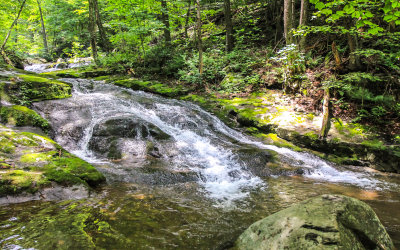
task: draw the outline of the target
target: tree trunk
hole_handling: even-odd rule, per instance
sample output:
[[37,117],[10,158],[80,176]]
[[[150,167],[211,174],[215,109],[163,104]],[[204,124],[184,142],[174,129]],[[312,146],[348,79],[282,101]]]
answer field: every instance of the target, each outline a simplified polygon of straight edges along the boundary
[[26,2],[26,0],[23,0],[22,4],[21,5],[18,13],[17,16],[11,25],[11,26],[0,49],[1,54],[3,58],[6,63],[12,66],[14,66],[14,65],[10,59],[9,59],[5,50],[5,47],[13,29],[13,28],[17,22],[23,9]]
[[45,56],[47,60],[49,57],[49,52],[47,39],[47,35],[44,22],[43,15],[42,11],[41,6],[40,0],[37,0],[38,7],[40,15],[42,31],[43,43],[45,52]]
[[108,38],[104,28],[102,24],[101,17],[98,6],[98,2],[97,0],[93,0],[93,4],[97,26],[99,30],[99,33],[101,42],[101,46],[106,52],[110,52],[111,50],[111,44]]
[[89,0],[89,23],[88,27],[90,38],[90,43],[92,52],[92,56],[96,64],[98,63],[98,58],[96,41],[95,24],[94,4],[94,2],[96,0]]
[[185,38],[188,38],[188,28],[190,15],[191,5],[192,0],[189,0],[188,3],[188,7],[186,15],[185,25],[184,29],[185,28],[184,34],[185,32]]
[[166,0],[161,0],[162,10],[162,21],[164,25],[164,35],[166,43],[169,44],[171,43],[171,38],[170,27],[169,18],[167,2]]
[[361,62],[360,64],[360,59],[358,55],[354,54],[354,52],[356,52],[358,48],[358,42],[357,37],[356,35],[352,35],[348,33],[347,35],[348,39],[349,51],[350,52],[349,57],[349,69],[352,70],[356,70],[360,68]]
[[[301,6],[300,15],[299,26],[306,26],[307,24],[308,6],[308,0],[301,0]],[[300,50],[303,52],[305,51],[306,43],[306,36],[302,35],[300,38],[299,45]]]
[[275,44],[277,44],[280,40],[282,37],[282,9],[281,0],[276,0],[276,9],[277,7],[275,19],[276,21],[276,29],[275,40]]
[[292,0],[284,0],[284,36],[286,40],[286,43],[287,45],[292,43],[293,42],[293,38],[291,33],[292,27]]
[[202,29],[201,15],[201,11],[200,0],[196,0],[197,8],[197,37],[198,41],[199,59],[199,72],[201,76],[203,72],[203,58],[202,37],[202,33],[201,29]]
[[233,31],[233,27],[231,13],[231,9],[230,0],[224,0],[224,10],[226,29],[226,50],[229,52],[233,50],[234,44]]
[[319,138],[325,140],[327,136],[331,125],[330,120],[331,120],[330,103],[330,89],[328,88],[327,87],[324,91],[323,111],[323,119],[320,133]]

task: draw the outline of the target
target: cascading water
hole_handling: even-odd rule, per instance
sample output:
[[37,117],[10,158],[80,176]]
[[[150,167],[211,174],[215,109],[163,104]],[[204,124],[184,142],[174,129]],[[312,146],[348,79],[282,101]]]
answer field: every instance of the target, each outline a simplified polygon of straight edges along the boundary
[[[73,63],[55,63],[57,64],[52,63],[34,64],[25,66],[24,70],[37,73],[50,72],[59,70],[63,68],[69,68],[67,69],[78,68],[83,66],[87,66],[91,64],[91,61],[87,60],[80,61],[79,59],[75,59]],[[59,67],[62,65],[64,67]]]
[[194,249],[229,249],[246,227],[260,219],[300,201],[322,194],[343,194],[366,201],[376,212],[395,242],[396,246],[400,246],[400,193],[398,176],[374,174],[361,169],[357,170],[334,165],[310,154],[264,144],[228,127],[217,118],[194,104],[130,90],[89,80],[73,79],[63,79],[75,85],[72,98],[34,103],[34,108],[52,124],[53,138],[66,149],[89,161],[105,174],[108,183],[96,190],[91,197],[80,200],[47,202],[41,201],[5,206],[0,208],[0,245],[5,249],[40,249],[53,247],[79,249],[101,248],[106,249],[185,249],[189,246]]
[[[60,144],[78,156],[92,163],[111,165],[106,172],[120,171],[120,175],[129,176],[129,172],[136,167],[148,164],[149,155],[156,155],[155,160],[160,161],[170,170],[191,173],[204,189],[209,197],[222,201],[231,201],[246,197],[252,189],[266,185],[260,178],[253,174],[250,168],[241,157],[240,150],[250,147],[249,151],[270,150],[277,152],[293,166],[302,168],[306,177],[324,181],[347,183],[374,189],[380,188],[381,182],[365,173],[357,173],[352,171],[340,170],[311,154],[295,152],[288,149],[260,143],[226,126],[219,119],[191,103],[161,97],[143,92],[130,90],[89,80],[63,79],[74,85],[73,97],[66,100],[49,101],[36,104],[35,108],[52,123],[56,139]],[[149,152],[149,145],[155,145],[156,152]],[[159,139],[161,133],[165,133],[168,138]],[[253,157],[269,157],[259,155]],[[124,181],[130,181],[127,176]]]

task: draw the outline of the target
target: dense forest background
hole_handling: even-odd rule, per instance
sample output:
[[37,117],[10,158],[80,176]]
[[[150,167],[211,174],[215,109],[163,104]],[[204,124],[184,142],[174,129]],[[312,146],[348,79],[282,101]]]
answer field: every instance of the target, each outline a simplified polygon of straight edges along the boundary
[[[391,143],[400,143],[400,32],[400,4],[398,0],[356,0],[352,1],[326,0],[262,0],[258,1],[238,0],[211,1],[189,0],[91,0],[87,1],[69,0],[0,0],[0,38],[3,63],[22,68],[24,64],[43,62],[57,62],[92,56],[95,62],[91,67],[103,67],[116,74],[129,74],[139,78],[160,79],[171,84],[180,84],[191,87],[196,91],[227,97],[242,96],[268,88],[282,89],[288,94],[299,99],[299,103],[311,111],[324,112],[326,119],[339,118],[366,125],[379,132]],[[327,136],[322,128],[321,137]]]

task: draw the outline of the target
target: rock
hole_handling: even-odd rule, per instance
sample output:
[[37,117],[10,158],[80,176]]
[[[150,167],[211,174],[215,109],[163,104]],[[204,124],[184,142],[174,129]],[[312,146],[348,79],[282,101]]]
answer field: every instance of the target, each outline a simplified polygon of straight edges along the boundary
[[318,197],[307,200],[269,216],[251,225],[238,239],[236,243],[237,249],[349,249],[394,249],[393,243],[385,229],[372,209],[365,203],[353,198],[339,195],[323,195]]
[[145,138],[152,137],[156,139],[168,139],[171,137],[162,131],[154,125],[147,122],[136,117],[132,118],[122,117],[108,120],[103,123],[98,124],[94,127],[93,132],[93,136],[116,136],[124,138]]
[[[123,158],[123,155],[130,155],[140,157],[145,157],[146,153],[151,156],[158,158],[161,158],[163,154],[160,150],[160,145],[155,145],[159,141],[164,141],[171,138],[170,136],[162,131],[156,126],[137,117],[119,117],[121,118],[116,118],[105,121],[96,125],[93,130],[93,135],[89,142],[89,148],[95,152],[107,157],[109,159],[117,160]],[[146,142],[147,140],[154,141],[149,148]]]
[[105,181],[105,177],[90,164],[78,158],[64,150],[57,143],[46,137],[37,134],[26,132],[18,132],[0,125],[0,153],[1,157],[0,161],[2,168],[0,172],[0,202],[17,202],[26,199],[31,200],[37,197],[44,198],[44,193],[48,193],[47,197],[62,196],[61,192],[51,194],[43,190],[51,186],[65,187],[78,186],[84,187],[88,192],[88,187],[94,187]]

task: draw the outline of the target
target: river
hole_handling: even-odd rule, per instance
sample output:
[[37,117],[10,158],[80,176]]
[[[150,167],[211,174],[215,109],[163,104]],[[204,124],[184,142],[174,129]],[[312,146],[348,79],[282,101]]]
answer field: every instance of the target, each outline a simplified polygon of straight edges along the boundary
[[398,175],[380,173],[368,168],[339,166],[325,161],[311,154],[265,144],[238,131],[228,127],[216,117],[191,103],[118,87],[113,85],[86,79],[62,79],[74,85],[72,98],[34,103],[34,109],[49,121],[53,127],[52,137],[66,149],[97,167],[107,177],[107,184],[92,193],[90,197],[82,200],[54,202],[30,202],[0,207],[0,246],[6,249],[30,248],[45,249],[52,247],[80,249],[90,247],[113,249],[223,249],[231,247],[238,235],[253,222],[302,200],[322,194],[343,194],[363,200],[372,206],[396,244],[400,248],[400,183]]

